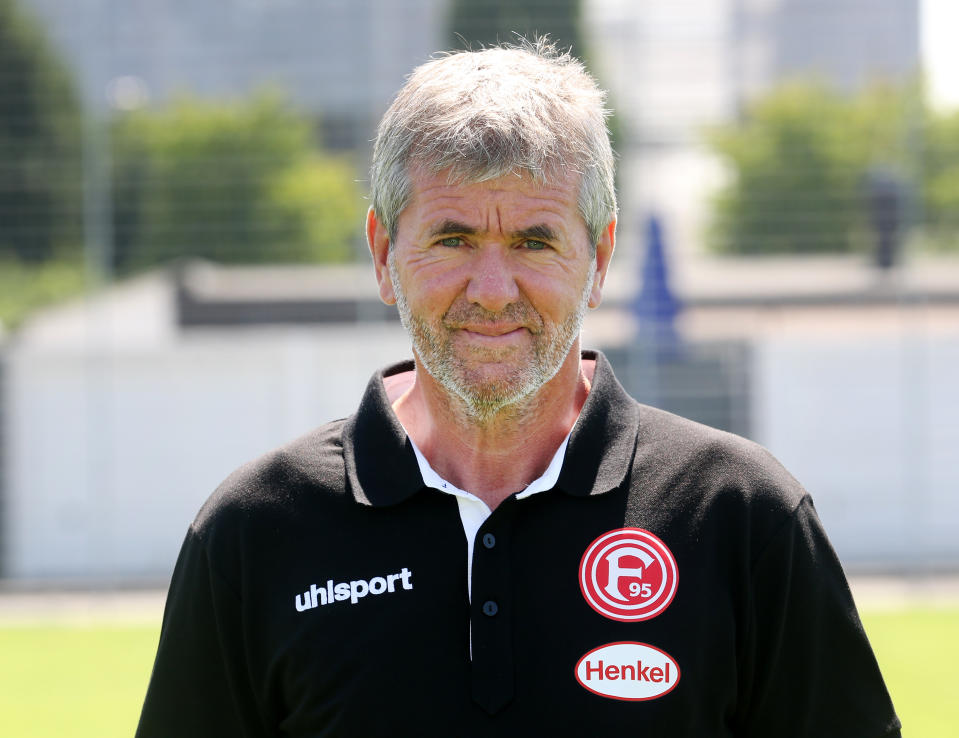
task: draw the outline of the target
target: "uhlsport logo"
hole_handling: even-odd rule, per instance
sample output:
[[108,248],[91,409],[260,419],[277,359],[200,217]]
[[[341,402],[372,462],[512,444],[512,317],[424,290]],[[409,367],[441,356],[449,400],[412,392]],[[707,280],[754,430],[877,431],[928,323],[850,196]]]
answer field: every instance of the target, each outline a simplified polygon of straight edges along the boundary
[[596,539],[587,549],[580,563],[580,587],[587,602],[594,610],[611,619],[628,622],[647,620],[660,614],[668,607],[676,593],[678,582],[678,569],[672,553],[660,539],[646,530],[635,528],[623,528],[608,532]]
[[664,695],[673,689],[679,681],[680,673],[678,664],[670,655],[655,647],[640,642],[617,642],[595,648],[581,658],[575,668],[576,679],[586,689],[596,694],[609,698],[628,701],[639,701],[655,699]]
[[413,590],[412,573],[406,566],[400,572],[383,576],[377,576],[367,580],[355,580],[337,583],[331,579],[327,580],[325,587],[319,587],[315,584],[311,585],[309,590],[295,596],[295,606],[297,613],[339,602],[348,602],[355,606],[360,600],[368,595],[377,595],[396,592],[400,587],[404,590]]

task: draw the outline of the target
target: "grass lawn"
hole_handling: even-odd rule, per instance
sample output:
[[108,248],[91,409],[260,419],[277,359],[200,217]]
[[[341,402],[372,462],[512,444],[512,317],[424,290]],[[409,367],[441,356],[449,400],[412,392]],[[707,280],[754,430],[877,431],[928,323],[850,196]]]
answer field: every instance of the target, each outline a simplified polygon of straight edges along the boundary
[[[127,738],[133,735],[157,643],[159,625],[13,625],[0,627],[0,736],[15,738]],[[899,611],[864,611],[863,619],[904,727],[904,734],[910,738],[952,738],[959,723],[959,678],[954,669],[959,660],[959,608],[943,609],[917,608]]]
[[2,626],[0,632],[0,736],[13,738],[132,738],[136,726],[158,639],[159,625],[111,625],[69,625]]
[[959,660],[959,608],[918,608],[906,610],[883,612],[864,612],[862,617],[898,714],[903,723],[903,735],[912,738],[953,738],[959,729],[959,676],[955,668]]

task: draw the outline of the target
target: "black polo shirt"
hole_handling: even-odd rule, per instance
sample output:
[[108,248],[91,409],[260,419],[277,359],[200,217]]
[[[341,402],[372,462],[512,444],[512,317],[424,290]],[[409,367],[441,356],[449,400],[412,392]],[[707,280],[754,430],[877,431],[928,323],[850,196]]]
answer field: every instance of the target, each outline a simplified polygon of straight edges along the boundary
[[[472,601],[467,590],[466,543],[455,498],[424,486],[409,440],[391,409],[379,374],[372,379],[356,415],[329,424],[238,470],[211,496],[187,534],[171,583],[156,661],[137,734],[142,738],[237,736],[696,736],[798,736],[868,738],[899,735],[899,726],[841,570],[806,493],[768,453],[750,442],[636,403],[626,394],[599,353],[592,388],[571,438],[556,487],[521,500],[510,498],[497,507],[479,531],[473,556]],[[408,362],[386,370],[385,375],[412,369]]]

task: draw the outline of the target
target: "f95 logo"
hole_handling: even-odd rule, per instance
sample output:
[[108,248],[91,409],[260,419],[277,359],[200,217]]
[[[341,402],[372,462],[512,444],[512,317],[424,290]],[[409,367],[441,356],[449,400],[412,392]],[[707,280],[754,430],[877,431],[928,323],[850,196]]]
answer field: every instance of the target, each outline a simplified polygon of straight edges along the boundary
[[622,528],[605,533],[590,544],[582,558],[579,573],[581,590],[588,604],[595,610],[606,617],[621,621],[641,621],[655,617],[667,608],[675,595],[678,584],[678,570],[675,559],[667,546],[657,537],[648,531],[637,528]]

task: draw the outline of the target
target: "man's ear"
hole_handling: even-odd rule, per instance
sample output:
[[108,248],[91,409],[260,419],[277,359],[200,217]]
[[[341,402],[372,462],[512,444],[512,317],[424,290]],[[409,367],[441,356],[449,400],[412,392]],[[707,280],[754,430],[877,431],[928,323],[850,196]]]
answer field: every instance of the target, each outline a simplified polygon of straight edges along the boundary
[[387,305],[395,304],[396,298],[388,265],[389,253],[391,244],[389,235],[383,224],[379,222],[372,207],[368,212],[366,226],[366,233],[369,247],[372,255],[376,279],[378,284],[380,299]]
[[596,268],[588,303],[590,308],[595,308],[599,306],[602,300],[602,290],[615,246],[615,238],[616,220],[614,219],[603,229],[596,247],[595,260]]

